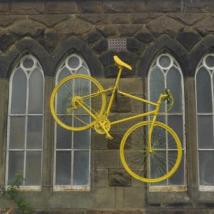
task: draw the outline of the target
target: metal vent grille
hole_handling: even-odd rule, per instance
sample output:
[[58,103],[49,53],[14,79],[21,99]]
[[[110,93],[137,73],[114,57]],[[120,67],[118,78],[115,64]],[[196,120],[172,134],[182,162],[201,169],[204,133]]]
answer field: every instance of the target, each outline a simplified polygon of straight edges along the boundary
[[115,38],[113,39],[108,39],[108,49],[111,50],[115,51],[116,52],[127,51],[127,39],[125,38]]

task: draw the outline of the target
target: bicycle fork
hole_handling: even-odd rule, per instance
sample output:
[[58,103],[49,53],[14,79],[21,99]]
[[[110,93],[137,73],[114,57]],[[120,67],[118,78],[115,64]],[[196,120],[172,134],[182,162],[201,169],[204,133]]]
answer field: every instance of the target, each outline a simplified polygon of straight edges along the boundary
[[160,110],[161,100],[163,99],[162,95],[161,95],[158,100],[157,104],[158,104],[154,112],[154,117],[153,117],[151,126],[149,127],[148,134],[148,152],[151,153],[153,152],[152,145],[152,136],[155,120],[156,122],[157,116],[158,115]]

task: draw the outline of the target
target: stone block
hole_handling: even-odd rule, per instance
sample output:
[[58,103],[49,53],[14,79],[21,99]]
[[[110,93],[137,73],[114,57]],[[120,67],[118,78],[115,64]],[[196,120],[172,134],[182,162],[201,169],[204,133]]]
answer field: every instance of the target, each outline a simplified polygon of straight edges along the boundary
[[43,12],[44,10],[44,1],[42,0],[38,0],[27,2],[29,1],[15,1],[13,0],[11,4],[11,10],[12,14],[14,12],[17,14],[39,14]]
[[96,189],[95,194],[94,209],[113,209],[115,205],[115,191],[114,187],[109,187],[107,188],[100,188]]
[[1,1],[0,2],[0,12],[3,13],[8,13],[10,7],[9,6],[9,2],[7,0],[3,1],[5,0]]
[[127,41],[127,47],[128,51],[133,52],[135,52],[136,54],[140,54],[144,51],[143,50],[145,47],[143,44],[136,39],[132,38],[128,38]]
[[113,104],[112,108],[112,112],[124,113],[131,112],[131,106],[130,99],[124,96],[117,95],[119,96],[115,97],[115,102]]
[[136,38],[140,41],[146,44],[149,43],[151,43],[153,40],[154,39],[152,34],[147,30],[142,30],[144,31],[140,31],[140,32],[136,34]]
[[55,1],[47,0],[45,4],[45,8],[44,9],[46,13],[63,13],[61,12],[66,13],[78,13],[80,12],[76,2],[74,1]]
[[96,32],[89,33],[87,36],[86,40],[89,44],[94,43],[101,39],[102,37],[102,35],[98,32],[94,31]]
[[130,208],[140,209],[145,208],[145,191],[147,191],[143,188],[137,187],[126,187],[128,188],[124,188],[124,208],[127,208],[132,209]]
[[94,158],[93,164],[96,169],[105,168],[118,168],[120,163],[119,155],[119,151],[115,150],[107,150],[109,151],[103,150],[104,151],[98,150],[100,151],[96,150],[98,151],[93,151],[93,154]]
[[104,52],[108,49],[108,43],[106,39],[103,39],[99,41],[94,45],[93,49],[99,54],[103,53]]
[[197,42],[199,42],[201,38],[199,34],[196,32],[182,32],[178,33],[176,40],[177,39],[187,50],[191,50],[194,46],[195,44],[196,46]]
[[109,186],[122,187],[126,187],[131,186],[131,178],[125,170],[117,169],[110,169],[109,172]]
[[111,134],[113,137],[114,138],[110,140],[110,138],[107,143],[107,148],[111,150],[111,149],[115,149],[118,150],[120,146],[121,138],[122,140],[123,133],[113,132],[111,132]]
[[92,134],[91,145],[93,150],[103,150],[107,149],[107,144],[108,140],[105,137],[105,135],[102,135],[95,132],[92,132]]
[[93,176],[93,186],[96,188],[104,187],[108,187],[109,186],[108,179],[108,170],[106,169],[94,169]]

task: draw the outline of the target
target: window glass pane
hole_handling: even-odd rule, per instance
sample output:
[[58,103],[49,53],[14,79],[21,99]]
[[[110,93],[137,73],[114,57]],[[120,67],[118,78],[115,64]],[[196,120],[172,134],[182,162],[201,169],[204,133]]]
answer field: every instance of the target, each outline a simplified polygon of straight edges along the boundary
[[[151,178],[152,176],[153,178],[163,176],[165,174],[166,174],[167,165],[166,158],[166,151],[158,151],[154,152],[151,156],[150,161]],[[166,183],[166,180],[163,181],[163,182],[155,184],[156,185],[162,185]]]
[[[151,72],[149,81],[150,87],[150,100],[155,102],[157,101],[159,97],[161,92],[165,89],[164,76],[160,69],[158,67],[154,67]],[[164,110],[165,112],[164,106],[164,102],[163,105],[161,108],[162,113]]]
[[211,86],[211,81],[210,76],[208,72],[205,68],[201,68],[198,72],[196,77],[197,91],[197,104],[198,112],[203,113],[203,112],[205,113],[212,112],[212,103]]
[[167,88],[170,89],[172,94],[174,98],[174,105],[170,112],[174,112],[179,113],[177,112],[182,112],[182,97],[181,80],[181,76],[177,68],[173,67],[168,71],[167,76]]
[[43,117],[41,116],[28,116],[28,122],[27,139],[27,148],[30,149],[41,149],[42,147],[42,131]]
[[71,74],[71,73],[67,67],[63,67],[61,71],[60,72],[59,76],[58,77],[58,81],[57,79],[58,82],[65,78],[67,76]]
[[90,92],[90,82],[89,80],[81,79],[77,79],[79,80],[75,80],[75,88],[74,86],[75,95],[81,95],[79,96],[88,95]]
[[27,82],[25,73],[19,68],[15,71],[15,73],[12,80],[12,89],[11,106],[11,113],[13,114],[17,114],[21,113],[24,114],[26,110],[26,93],[27,89],[26,88]]
[[89,130],[85,130],[87,131],[76,132],[72,133],[74,134],[74,148],[77,149],[89,149],[90,133],[92,132]]
[[36,113],[38,114],[43,112],[43,78],[42,74],[39,70],[38,68],[34,70],[30,77],[29,82],[29,113]]
[[200,176],[200,184],[203,185],[214,185],[214,172],[213,168],[214,158],[214,151],[199,151],[199,158]]
[[164,85],[165,85],[164,82],[164,76],[160,69],[158,67],[154,67],[151,72],[150,77],[150,97],[152,101],[157,101],[157,98],[158,100],[160,94],[164,89],[165,88]]
[[[184,184],[184,158],[183,158],[181,163],[178,169],[172,177],[168,179],[169,184],[174,185],[179,185]],[[169,164],[171,163],[175,163],[177,153],[174,151],[169,151],[168,154],[168,167],[170,168],[173,166]]]
[[89,71],[88,68],[87,68],[83,66],[81,66],[77,73],[80,74],[82,74],[89,75]]
[[74,155],[74,185],[87,185],[89,181],[89,152],[87,151],[76,151]]
[[[183,119],[181,115],[168,115],[168,125],[175,131],[179,138],[182,144],[183,144]],[[170,135],[168,135],[169,143],[169,148],[172,149],[175,145],[175,143],[171,144],[170,145],[170,140],[172,140],[172,136]],[[173,142],[175,142],[174,139]]]
[[58,93],[57,98],[57,113],[60,114],[66,114],[68,106],[69,108],[70,106],[70,102],[71,102],[70,98],[72,97],[72,91],[73,87],[72,86],[71,81],[68,82],[62,86]]
[[11,116],[10,119],[10,135],[9,140],[10,138],[9,147],[11,149],[22,149],[24,148],[25,138],[25,117],[19,117]]
[[41,152],[37,151],[36,152],[29,151],[26,155],[26,174],[25,185],[40,185],[41,183]]
[[71,183],[71,153],[70,151],[66,152],[57,151],[56,154],[56,185],[70,185]]
[[213,117],[211,116],[198,116],[198,140],[199,148],[207,149],[210,148],[214,149],[213,129]]
[[21,151],[16,152],[12,151],[10,152],[9,153],[9,158],[8,175],[8,183],[11,184],[16,179],[16,175],[20,175],[23,176],[24,159],[24,152],[19,152]]
[[72,147],[72,133],[74,132],[70,131],[69,131],[59,126],[57,126],[57,149],[71,149]]

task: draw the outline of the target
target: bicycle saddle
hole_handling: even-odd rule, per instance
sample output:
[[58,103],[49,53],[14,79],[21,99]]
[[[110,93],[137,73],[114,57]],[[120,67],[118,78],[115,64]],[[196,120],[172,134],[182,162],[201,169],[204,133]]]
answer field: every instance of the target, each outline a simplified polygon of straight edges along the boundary
[[126,63],[121,60],[116,54],[114,57],[113,57],[116,64],[120,67],[124,67],[128,69],[128,70],[132,70],[132,67]]

